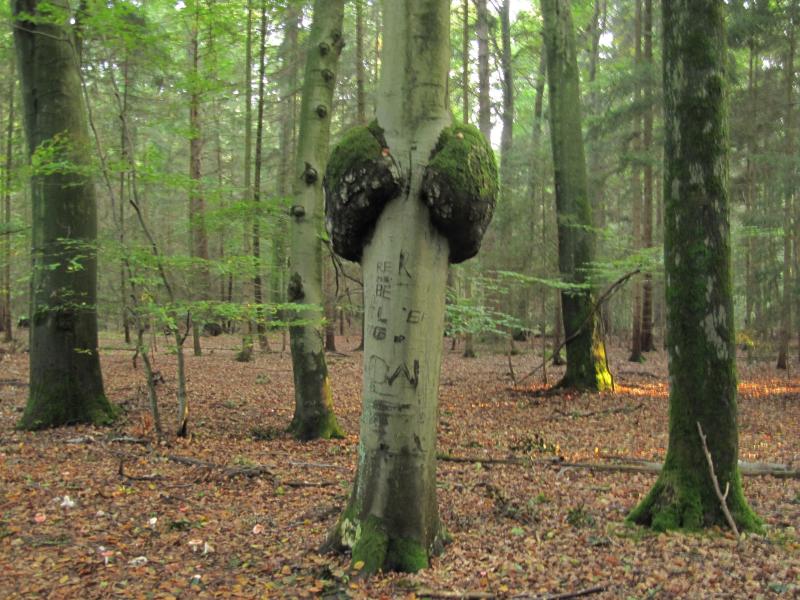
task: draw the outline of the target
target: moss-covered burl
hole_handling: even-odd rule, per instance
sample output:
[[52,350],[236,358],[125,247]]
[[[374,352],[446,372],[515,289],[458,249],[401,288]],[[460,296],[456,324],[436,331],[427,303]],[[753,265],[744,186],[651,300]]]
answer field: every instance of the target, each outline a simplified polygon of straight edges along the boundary
[[347,132],[331,153],[324,178],[326,228],[330,236],[334,251],[340,256],[351,261],[360,261],[363,248],[371,237],[376,222],[385,204],[400,193],[404,184],[399,168],[387,148],[382,130],[374,120],[370,125],[355,127]]
[[[432,225],[448,240],[450,251],[449,261],[455,265],[476,255],[493,214],[498,193],[497,169],[493,151],[479,130],[471,125],[460,124],[443,129],[425,170],[419,199],[429,207]],[[326,200],[326,225],[335,253],[349,260],[360,261],[363,248],[371,238],[374,226],[384,206],[402,192],[407,179],[392,156],[377,121],[369,125],[350,129],[334,149],[328,164],[324,181]]]

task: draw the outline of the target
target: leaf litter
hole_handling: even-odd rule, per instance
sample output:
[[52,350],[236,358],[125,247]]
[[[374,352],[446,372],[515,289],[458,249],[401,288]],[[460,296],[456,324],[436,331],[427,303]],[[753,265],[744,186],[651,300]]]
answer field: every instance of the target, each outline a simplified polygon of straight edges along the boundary
[[[294,411],[290,353],[259,354],[251,364],[234,362],[240,340],[223,336],[206,340],[203,357],[187,356],[191,438],[155,440],[141,370],[133,370],[130,353],[110,338],[102,357],[107,394],[124,409],[119,421],[111,430],[82,426],[32,433],[14,430],[26,397],[27,355],[4,355],[0,410],[0,598],[256,598],[260,597],[339,598],[533,598],[589,590],[592,598],[787,598],[800,596],[800,481],[766,476],[744,478],[745,494],[766,525],[765,536],[749,535],[737,542],[728,530],[717,529],[704,534],[656,533],[624,523],[626,514],[653,485],[655,474],[589,470],[559,465],[569,463],[663,460],[667,442],[668,391],[664,353],[650,353],[644,365],[626,363],[623,347],[610,352],[611,365],[617,372],[616,393],[536,395],[542,384],[513,387],[507,357],[486,352],[478,359],[465,359],[457,352],[446,352],[441,372],[438,491],[441,518],[454,539],[428,569],[417,574],[386,573],[359,579],[346,557],[316,552],[346,502],[356,466],[361,384],[361,353],[328,354],[337,417],[347,433],[345,440],[299,443],[283,433]],[[740,459],[800,467],[800,379],[764,364],[740,362]],[[154,356],[165,383],[158,386],[164,424],[175,422],[175,362],[167,351]],[[538,355],[523,353],[511,358],[517,374],[541,364]],[[354,347],[358,340],[341,338],[337,347]],[[553,366],[547,371],[552,384],[561,372]]]

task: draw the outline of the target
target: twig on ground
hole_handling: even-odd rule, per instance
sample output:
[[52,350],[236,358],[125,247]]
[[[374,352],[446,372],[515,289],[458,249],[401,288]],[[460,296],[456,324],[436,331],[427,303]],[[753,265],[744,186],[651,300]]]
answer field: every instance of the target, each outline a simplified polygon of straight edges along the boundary
[[[593,305],[591,311],[577,329],[558,346],[552,353],[551,360],[570,342],[579,336],[584,328],[592,319],[606,301],[633,276],[640,273],[642,270],[637,268],[621,277],[608,287]],[[521,383],[533,375],[539,370],[545,368],[547,360],[543,355],[542,363],[520,379],[517,383]]]
[[720,502],[721,508],[728,524],[738,540],[740,536],[736,523],[731,514],[727,505],[727,497],[730,490],[730,482],[726,482],[724,494],[721,490],[718,479],[715,473],[712,457],[707,445],[706,436],[699,421],[696,424],[701,441],[703,450],[709,467],[709,471],[716,494]]
[[618,414],[627,414],[643,408],[644,404],[641,403],[634,406],[622,406],[598,411],[576,412],[565,412],[557,408],[549,418],[550,420],[554,420],[559,416],[576,418]]
[[[164,457],[173,462],[204,468],[210,470],[220,470],[225,477],[232,478],[241,476],[246,477],[257,477],[266,475],[272,480],[275,485],[298,488],[303,487],[326,487],[338,484],[332,481],[312,482],[293,480],[284,481],[279,478],[269,466],[263,465],[256,465],[244,467],[230,467],[194,458],[175,455],[167,455]],[[309,466],[314,463],[308,463]]]
[[[423,597],[459,600],[492,600],[503,597],[509,597],[505,594],[496,594],[491,592],[473,591],[440,591],[422,588],[416,591],[416,596]],[[606,591],[607,585],[602,585],[571,592],[541,595],[531,595],[525,594],[509,596],[515,600],[568,600],[573,598],[584,597]]]
[[150,481],[157,480],[163,478],[159,475],[139,476],[128,475],[124,471],[124,457],[119,456],[119,462],[118,473],[120,477],[126,479],[136,481]]

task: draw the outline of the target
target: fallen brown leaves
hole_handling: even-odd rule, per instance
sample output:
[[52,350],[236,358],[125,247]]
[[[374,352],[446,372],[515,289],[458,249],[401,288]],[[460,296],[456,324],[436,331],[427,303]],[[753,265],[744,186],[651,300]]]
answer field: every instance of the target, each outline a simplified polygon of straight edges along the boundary
[[[125,416],[112,431],[81,427],[35,433],[14,431],[26,395],[27,355],[5,355],[0,385],[0,592],[1,598],[212,597],[241,598],[265,597],[418,598],[426,597],[541,598],[589,590],[592,598],[721,598],[796,597],[800,592],[800,481],[751,476],[745,480],[746,495],[767,524],[767,536],[747,536],[738,546],[729,531],[717,530],[706,535],[656,534],[624,524],[625,515],[655,481],[651,473],[593,471],[552,464],[556,455],[571,463],[601,462],[618,457],[643,461],[662,461],[667,442],[666,368],[663,355],[651,355],[645,365],[630,365],[621,350],[610,354],[618,375],[616,394],[533,397],[530,388],[511,389],[507,357],[487,355],[471,360],[449,353],[442,368],[439,449],[444,456],[470,456],[470,462],[440,461],[438,474],[440,513],[454,540],[428,570],[416,575],[382,574],[365,581],[352,578],[346,558],[315,552],[344,505],[355,468],[361,384],[359,353],[329,356],[338,419],[349,434],[345,441],[299,443],[281,434],[291,419],[293,399],[289,353],[261,355],[250,365],[233,361],[239,340],[224,337],[206,341],[205,357],[187,357],[192,437],[160,444],[153,439],[142,378],[118,340],[106,339],[103,366],[108,395],[125,409]],[[763,365],[741,365],[741,459],[795,465],[800,457],[800,382]],[[166,379],[159,387],[164,423],[174,423],[175,359],[159,353],[156,367]],[[512,358],[516,372],[525,372],[540,362],[538,356],[523,354]],[[356,346],[356,340],[339,340],[340,349]]]

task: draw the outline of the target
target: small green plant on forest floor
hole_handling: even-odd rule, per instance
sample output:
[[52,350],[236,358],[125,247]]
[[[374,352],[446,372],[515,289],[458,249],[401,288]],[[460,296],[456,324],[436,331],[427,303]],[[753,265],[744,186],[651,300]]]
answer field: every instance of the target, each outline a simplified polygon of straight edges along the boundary
[[576,528],[594,527],[596,523],[594,517],[585,509],[583,503],[577,507],[570,510],[567,515],[566,520],[567,523]]

